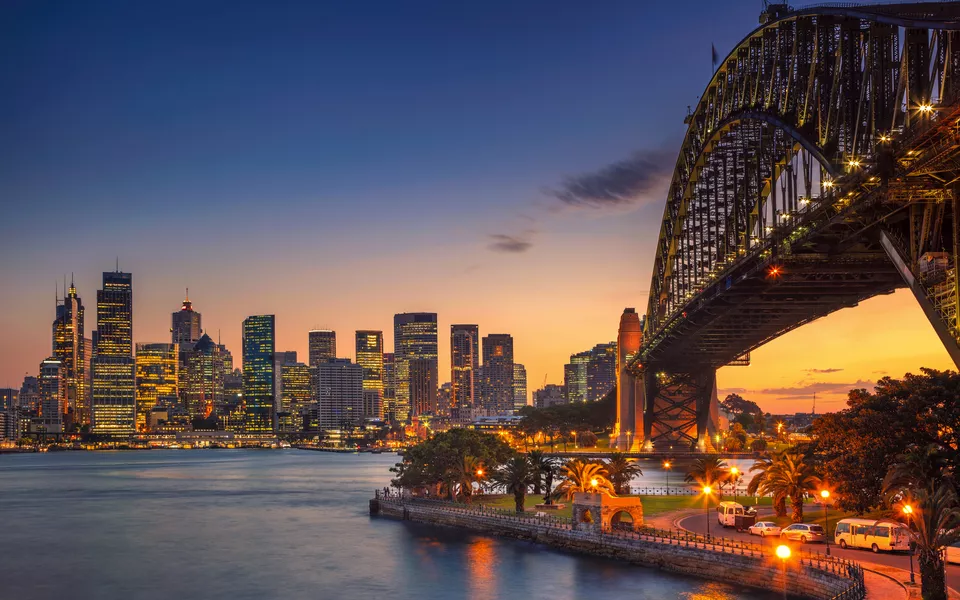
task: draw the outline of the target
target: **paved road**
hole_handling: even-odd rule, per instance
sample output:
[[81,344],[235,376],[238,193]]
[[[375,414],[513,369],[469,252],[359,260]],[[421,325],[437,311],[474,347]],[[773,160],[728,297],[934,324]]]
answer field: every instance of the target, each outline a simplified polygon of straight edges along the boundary
[[[830,554],[852,560],[877,563],[906,570],[910,568],[910,558],[907,554],[882,552],[875,554],[868,550],[855,549],[849,548],[845,550],[830,543]],[[766,543],[772,546],[780,543],[779,538],[766,538],[762,540],[759,536],[753,536],[746,533],[738,533],[734,528],[724,528],[719,525],[716,518],[716,514],[711,512],[710,533],[714,536],[720,536],[730,539],[750,541],[757,543]],[[696,514],[682,519],[679,524],[684,529],[700,534],[706,534],[707,515],[703,514]],[[947,565],[947,584],[954,589],[960,589],[960,565]],[[804,550],[811,552],[825,552],[825,544],[811,544],[804,545]],[[760,521],[765,516],[770,516],[773,512],[760,509]],[[799,543],[791,541],[790,546],[798,547]],[[914,569],[918,568],[915,560]]]

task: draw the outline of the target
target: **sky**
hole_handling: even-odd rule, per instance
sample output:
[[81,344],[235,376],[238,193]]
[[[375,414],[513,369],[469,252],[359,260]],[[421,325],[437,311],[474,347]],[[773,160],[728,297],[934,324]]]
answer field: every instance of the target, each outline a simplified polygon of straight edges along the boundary
[[[666,186],[685,130],[683,118],[710,79],[711,44],[723,55],[756,26],[761,1],[619,2],[251,2],[165,2],[7,0],[0,7],[0,278],[0,387],[17,386],[49,353],[56,289],[72,273],[87,310],[87,333],[95,328],[95,305],[102,272],[119,268],[133,273],[135,341],[169,341],[170,318],[187,289],[206,331],[240,356],[241,321],[251,314],[277,314],[277,350],[296,350],[305,358],[309,328],[335,328],[340,356],[352,358],[355,329],[382,329],[390,349],[394,313],[424,310],[439,313],[441,375],[449,373],[449,325],[478,322],[482,334],[511,333],[515,340],[515,359],[527,366],[529,389],[560,382],[568,355],[614,339],[623,307],[645,308]],[[754,352],[752,367],[726,367],[717,374],[721,396],[734,390],[772,412],[808,411],[816,391],[818,411],[840,409],[849,387],[871,387],[878,377],[953,365],[909,292],[901,291],[807,325]]]

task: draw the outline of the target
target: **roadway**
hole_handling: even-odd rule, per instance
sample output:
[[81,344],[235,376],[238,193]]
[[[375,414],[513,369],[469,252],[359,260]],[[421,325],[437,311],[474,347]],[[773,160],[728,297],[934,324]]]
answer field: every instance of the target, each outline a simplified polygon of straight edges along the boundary
[[[875,554],[868,550],[849,548],[845,550],[831,543],[830,550],[832,555],[864,563],[875,563],[906,570],[910,569],[910,558],[907,554],[883,552]],[[716,512],[711,510],[710,532],[712,536],[720,536],[725,538],[767,544],[773,547],[781,543],[779,537],[766,538],[738,532],[732,528],[723,528],[717,521]],[[706,534],[708,514],[694,514],[680,520],[678,524],[683,529],[702,535]],[[951,588],[960,589],[960,566],[950,564],[947,568],[947,583]],[[811,543],[803,546],[804,551],[825,553],[825,545]],[[773,510],[760,508],[758,521],[773,516]],[[914,561],[917,581],[919,584],[919,575],[915,558]],[[789,542],[790,547],[799,548],[799,542]]]

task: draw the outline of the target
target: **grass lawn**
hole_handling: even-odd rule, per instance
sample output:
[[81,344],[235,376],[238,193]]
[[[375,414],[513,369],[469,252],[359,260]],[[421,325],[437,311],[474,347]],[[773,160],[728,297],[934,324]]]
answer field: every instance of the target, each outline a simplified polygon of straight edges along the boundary
[[[642,502],[645,516],[653,516],[672,511],[704,508],[703,496],[677,495],[656,496],[639,496]],[[473,502],[495,508],[511,511],[515,510],[515,504],[512,496],[497,495],[487,495],[474,498]],[[572,503],[564,501],[559,501],[566,506],[562,509],[545,512],[558,516],[568,518],[572,516]],[[542,497],[528,494],[526,498],[525,507],[526,511],[536,511],[535,505],[542,502]],[[748,498],[739,497],[738,501],[746,505],[752,505],[757,504],[752,497]],[[771,505],[772,498],[760,498],[759,505]],[[721,501],[715,497],[711,497],[710,507],[714,507]],[[733,500],[732,496],[727,495],[723,499],[727,501]]]

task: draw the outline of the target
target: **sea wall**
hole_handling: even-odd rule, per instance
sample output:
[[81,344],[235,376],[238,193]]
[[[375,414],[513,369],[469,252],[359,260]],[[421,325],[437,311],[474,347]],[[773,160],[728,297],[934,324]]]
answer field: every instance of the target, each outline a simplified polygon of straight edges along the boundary
[[[571,525],[559,525],[555,522],[540,522],[534,518],[520,518],[501,513],[398,498],[371,500],[370,513],[392,518],[443,526],[456,527],[485,534],[507,537],[548,545],[559,549],[626,561],[671,572],[779,592],[784,588],[784,565],[767,549],[763,552],[760,547],[731,547],[718,543],[710,543],[641,534],[576,530]],[[862,576],[855,565],[838,561],[794,555],[786,564],[786,589],[791,596],[823,600],[850,600],[864,598]]]

